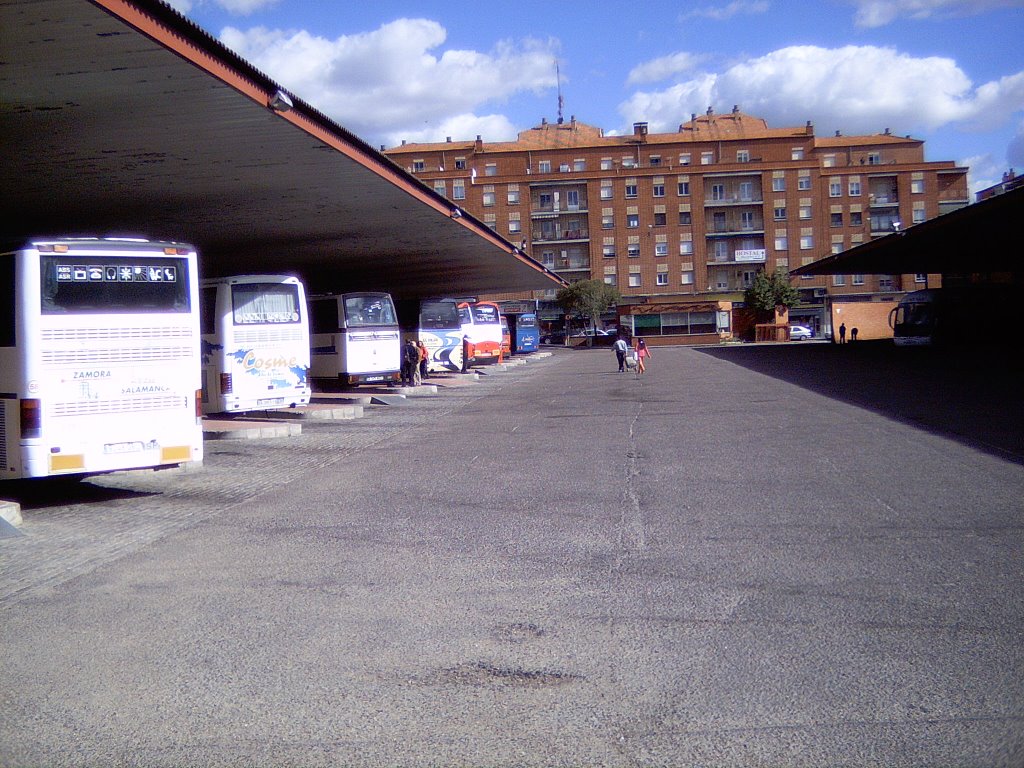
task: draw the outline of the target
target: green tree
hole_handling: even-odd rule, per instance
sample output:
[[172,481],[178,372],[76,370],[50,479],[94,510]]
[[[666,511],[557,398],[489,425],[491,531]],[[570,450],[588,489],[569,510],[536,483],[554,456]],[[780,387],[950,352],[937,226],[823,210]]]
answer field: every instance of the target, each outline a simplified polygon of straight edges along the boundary
[[762,316],[774,313],[776,307],[783,306],[788,310],[799,303],[799,291],[790,284],[787,273],[781,268],[772,273],[762,270],[758,272],[751,286],[745,293],[745,301],[748,306],[754,309]]
[[588,319],[592,327],[596,328],[597,322],[603,312],[621,300],[621,295],[615,286],[607,284],[600,280],[591,279],[578,281],[566,287],[559,290],[556,296],[556,302],[565,312],[567,316],[580,315]]

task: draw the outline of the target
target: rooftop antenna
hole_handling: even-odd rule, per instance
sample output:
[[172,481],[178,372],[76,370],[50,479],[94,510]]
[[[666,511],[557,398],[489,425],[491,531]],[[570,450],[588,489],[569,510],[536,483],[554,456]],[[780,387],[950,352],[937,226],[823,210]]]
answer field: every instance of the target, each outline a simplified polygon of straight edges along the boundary
[[555,61],[556,69],[557,97],[557,124],[561,125],[564,121],[562,110],[563,110],[563,97],[561,92],[560,69],[557,60]]

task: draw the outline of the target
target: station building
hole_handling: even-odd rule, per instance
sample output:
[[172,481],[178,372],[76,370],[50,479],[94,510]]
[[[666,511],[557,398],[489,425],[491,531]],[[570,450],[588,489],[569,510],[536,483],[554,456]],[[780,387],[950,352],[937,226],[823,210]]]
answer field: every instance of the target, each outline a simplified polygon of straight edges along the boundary
[[[890,134],[818,137],[811,123],[795,128],[770,128],[765,120],[733,109],[730,113],[694,115],[674,133],[650,133],[646,123],[635,123],[630,135],[606,135],[602,129],[575,120],[541,123],[510,142],[456,141],[398,146],[384,151],[391,159],[566,280],[598,279],[617,286],[624,298],[611,322],[646,336],[654,344],[702,343],[752,334],[752,315],[743,308],[743,294],[759,270],[794,269],[968,205],[967,169],[949,161],[925,161],[923,140]],[[818,335],[829,334],[844,305],[854,305],[869,335],[886,334],[884,318],[904,292],[940,285],[940,274],[917,273],[892,275],[853,274],[793,277],[803,300],[790,312],[790,321],[809,325]],[[499,296],[513,308],[538,307],[542,321],[562,325],[551,291]]]

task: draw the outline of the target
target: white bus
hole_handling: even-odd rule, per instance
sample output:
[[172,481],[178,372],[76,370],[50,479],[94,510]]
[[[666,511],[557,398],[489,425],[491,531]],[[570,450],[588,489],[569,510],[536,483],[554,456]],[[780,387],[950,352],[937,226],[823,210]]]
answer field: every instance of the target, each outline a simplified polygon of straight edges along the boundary
[[479,301],[477,302],[459,302],[458,307],[463,334],[469,337],[469,356],[468,365],[496,364],[502,357],[502,332],[500,308],[497,303],[489,301]]
[[201,284],[202,298],[201,329],[202,336],[203,390],[202,403],[204,413],[226,413],[268,409],[293,408],[308,404],[311,396],[308,375],[310,364],[310,341],[304,287],[299,278],[282,275],[244,275],[203,280]]
[[311,335],[311,375],[315,378],[336,380],[345,385],[400,382],[400,330],[394,305],[390,294],[381,292],[354,292],[312,297],[309,303]]
[[164,467],[203,460],[203,444],[200,409],[201,381],[196,250],[189,245],[138,240],[41,238],[0,255],[0,404],[0,470],[7,479],[98,473],[134,468]]

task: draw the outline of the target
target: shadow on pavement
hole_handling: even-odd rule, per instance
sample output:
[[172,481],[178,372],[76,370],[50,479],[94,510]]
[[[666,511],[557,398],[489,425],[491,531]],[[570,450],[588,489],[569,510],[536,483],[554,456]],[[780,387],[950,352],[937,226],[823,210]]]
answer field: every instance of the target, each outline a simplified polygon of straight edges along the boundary
[[845,402],[850,403],[955,440],[1018,464],[1024,464],[1024,363],[1013,345],[969,350],[943,350],[897,347],[889,340],[838,345],[801,343],[702,348],[701,352]]
[[33,510],[70,505],[108,502],[116,499],[146,497],[154,494],[105,487],[91,483],[89,477],[71,476],[4,481],[2,488],[2,499],[18,502],[23,510]]

